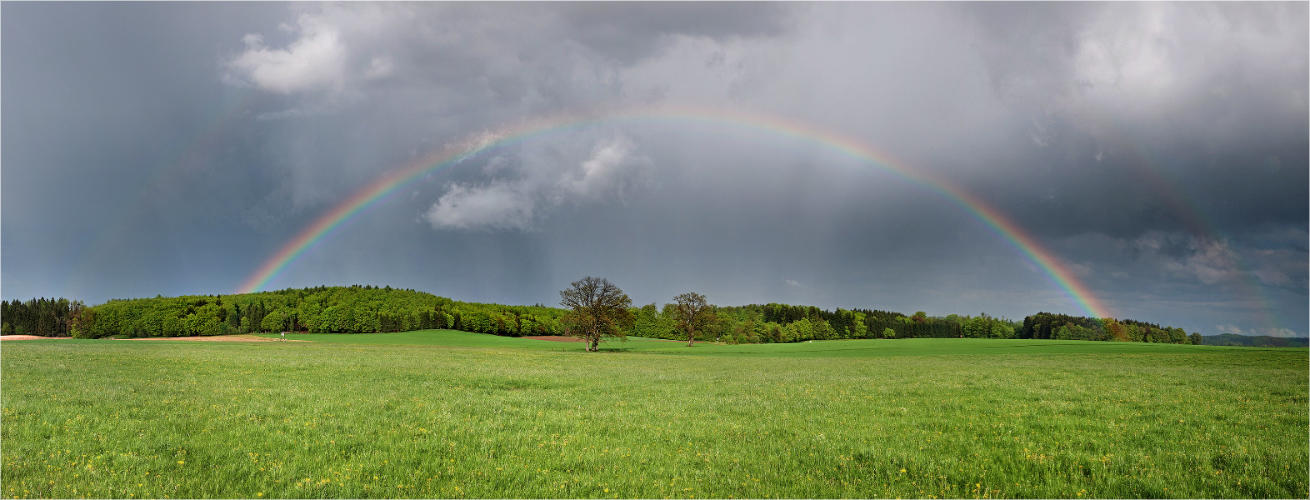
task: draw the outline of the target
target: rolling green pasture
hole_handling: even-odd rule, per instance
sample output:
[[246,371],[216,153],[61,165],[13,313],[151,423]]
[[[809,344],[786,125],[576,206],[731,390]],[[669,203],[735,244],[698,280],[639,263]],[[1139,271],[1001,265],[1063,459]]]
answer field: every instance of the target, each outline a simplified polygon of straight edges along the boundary
[[606,497],[1301,497],[1309,496],[1308,350],[1059,341],[947,339],[833,341],[776,345],[686,345],[645,339],[603,344],[603,353],[582,353],[582,345],[442,331],[389,334],[288,336],[313,342],[234,342],[75,340],[6,341],[0,349],[0,489],[4,497]]

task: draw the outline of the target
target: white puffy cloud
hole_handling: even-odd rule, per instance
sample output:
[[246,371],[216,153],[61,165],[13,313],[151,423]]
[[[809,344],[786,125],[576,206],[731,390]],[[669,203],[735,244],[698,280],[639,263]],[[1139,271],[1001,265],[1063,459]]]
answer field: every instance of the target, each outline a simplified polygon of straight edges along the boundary
[[1304,337],[1304,335],[1299,335],[1291,329],[1271,327],[1260,330],[1263,335],[1274,337]]
[[[1258,281],[1262,286],[1305,290],[1307,272],[1306,253],[1287,242],[1278,248],[1262,248],[1251,245],[1268,244],[1258,240],[1242,244],[1228,239],[1209,239],[1152,231],[1137,238],[1130,243],[1131,252],[1169,274],[1195,280],[1206,285],[1235,282],[1239,280],[1254,283]],[[1263,239],[1272,239],[1266,234]]]
[[1286,338],[1303,337],[1292,330],[1284,328],[1274,327],[1243,329],[1231,324],[1222,324],[1214,326],[1220,333],[1225,333],[1249,336],[1264,336]]
[[[599,202],[612,198],[621,198],[626,190],[641,182],[643,167],[651,163],[645,157],[635,154],[636,144],[623,134],[598,138],[584,137],[537,146],[546,150],[529,148],[519,153],[518,162],[508,161],[503,154],[487,159],[483,172],[505,175],[484,185],[453,184],[428,210],[424,218],[436,229],[486,229],[531,230],[538,219],[546,216],[552,208],[564,205]],[[496,135],[484,133],[473,141],[484,141]],[[591,151],[584,151],[579,146],[591,140]],[[572,162],[568,158],[582,158]]]
[[617,137],[612,140],[596,144],[590,157],[576,168],[566,173],[557,184],[561,189],[554,195],[574,198],[596,198],[622,187],[622,177],[628,167],[633,164],[629,161],[635,144],[623,137]]
[[426,218],[434,227],[463,229],[472,228],[527,229],[533,221],[535,202],[527,194],[520,191],[525,185],[499,182],[490,185],[479,187],[468,187],[460,185],[452,185],[449,189],[427,212]]
[[322,19],[302,14],[293,30],[299,33],[299,37],[284,49],[271,49],[265,45],[263,35],[251,33],[244,36],[245,51],[228,61],[227,66],[230,72],[227,76],[228,81],[243,83],[262,89],[283,94],[323,88],[340,89],[344,81],[346,67],[347,51],[338,28]]

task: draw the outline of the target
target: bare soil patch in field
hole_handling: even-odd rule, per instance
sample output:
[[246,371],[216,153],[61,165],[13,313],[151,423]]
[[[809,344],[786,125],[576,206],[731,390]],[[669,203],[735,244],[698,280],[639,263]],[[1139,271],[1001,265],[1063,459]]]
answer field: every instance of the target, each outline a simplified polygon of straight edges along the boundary
[[560,336],[527,336],[523,338],[546,341],[561,342],[582,342],[584,340],[576,337]]
[[[564,336],[526,336],[521,338],[547,341],[560,342],[584,342],[584,340],[576,337]],[[663,342],[683,342],[677,340],[655,339],[640,339],[642,340],[629,339],[629,341]]]
[[[233,341],[256,342],[279,342],[283,339],[261,337],[250,335],[221,335],[219,336],[203,336],[181,337],[163,337],[141,338],[119,339],[120,340],[178,340],[201,341]],[[296,342],[313,342],[306,340],[298,340],[288,339],[285,341]]]
[[45,339],[70,339],[73,337],[46,337],[30,335],[4,335],[0,337],[0,341],[9,340],[22,340]]

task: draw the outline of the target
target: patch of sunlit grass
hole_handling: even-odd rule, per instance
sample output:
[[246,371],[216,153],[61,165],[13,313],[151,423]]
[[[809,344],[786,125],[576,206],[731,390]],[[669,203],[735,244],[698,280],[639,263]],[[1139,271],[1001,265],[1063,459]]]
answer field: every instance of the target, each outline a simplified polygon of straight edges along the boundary
[[713,346],[689,354],[661,344],[644,351],[594,353],[517,345],[465,338],[462,345],[380,342],[337,342],[245,344],[101,341],[4,344],[0,398],[0,495],[7,497],[358,497],[974,497],[1307,497],[1307,353],[1303,350],[1224,349],[1199,346],[1080,346],[1061,351],[1038,342],[932,340],[839,342],[757,347]]

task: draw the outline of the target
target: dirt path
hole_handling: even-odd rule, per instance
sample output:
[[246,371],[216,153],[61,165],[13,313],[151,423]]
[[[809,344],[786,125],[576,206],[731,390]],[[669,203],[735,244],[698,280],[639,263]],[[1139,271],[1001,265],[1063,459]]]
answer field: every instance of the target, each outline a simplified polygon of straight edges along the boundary
[[23,340],[46,339],[70,339],[73,337],[45,337],[29,335],[4,335],[0,337],[0,341],[11,340]]

